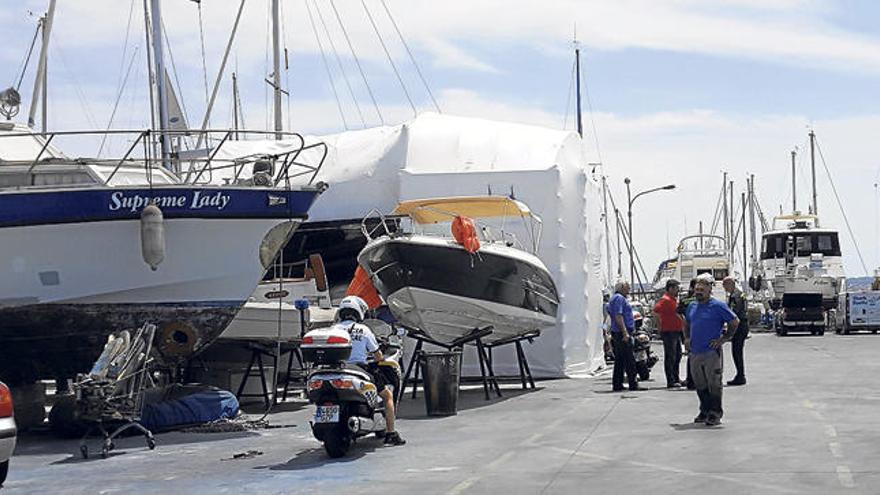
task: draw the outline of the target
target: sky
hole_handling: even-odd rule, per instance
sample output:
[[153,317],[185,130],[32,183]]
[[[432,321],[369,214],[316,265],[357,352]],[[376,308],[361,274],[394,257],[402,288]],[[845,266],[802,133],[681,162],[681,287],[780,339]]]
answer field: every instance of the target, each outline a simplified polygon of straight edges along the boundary
[[[288,62],[283,74],[285,127],[304,133],[328,133],[407,121],[417,112],[434,111],[431,94],[443,113],[517,122],[568,130],[574,129],[573,66],[575,36],[580,49],[586,100],[583,106],[588,161],[601,162],[616,199],[623,202],[625,176],[632,180],[633,193],[672,182],[677,189],[643,196],[633,206],[633,229],[637,248],[649,272],[674,249],[678,239],[711,222],[725,170],[733,181],[738,199],[748,174],[755,174],[758,199],[768,216],[791,208],[790,152],[798,149],[798,204],[804,210],[810,195],[808,129],[814,129],[825,161],[817,159],[818,204],[823,226],[840,229],[845,268],[851,277],[865,273],[823,165],[827,166],[868,272],[880,265],[876,138],[880,123],[880,3],[868,0],[491,0],[282,0],[283,36]],[[125,128],[142,128],[149,125],[144,37],[143,0],[58,0],[49,53],[49,129],[107,128]],[[239,4],[239,0],[161,0],[176,85],[192,127],[201,122]],[[237,71],[245,122],[251,128],[269,128],[269,0],[247,0],[211,121],[212,127],[231,127],[231,71]],[[0,22],[5,41],[0,47],[0,85],[16,85],[39,17],[47,9],[48,0],[3,1]],[[34,56],[20,86],[27,113],[36,65]]]

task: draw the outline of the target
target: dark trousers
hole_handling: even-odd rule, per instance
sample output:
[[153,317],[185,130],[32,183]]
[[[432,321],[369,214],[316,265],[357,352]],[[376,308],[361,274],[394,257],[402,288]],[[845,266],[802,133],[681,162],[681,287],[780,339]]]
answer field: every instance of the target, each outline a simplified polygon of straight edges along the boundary
[[633,351],[632,339],[624,340],[620,332],[612,332],[612,343],[615,357],[612,380],[612,385],[614,390],[621,390],[623,387],[624,372],[626,375],[628,384],[631,389],[637,387],[637,373]]
[[682,356],[682,333],[669,331],[665,332],[660,332],[664,347],[664,365],[667,384],[669,386],[680,381],[679,375],[680,363]]
[[745,379],[745,371],[743,354],[744,344],[749,333],[749,329],[748,325],[740,325],[736,331],[732,340],[732,356],[736,371],[736,378]]
[[714,415],[720,418],[723,414],[722,401],[723,390],[722,385],[723,364],[722,353],[714,350],[698,354],[689,354],[689,364],[700,404],[700,413],[706,415]]

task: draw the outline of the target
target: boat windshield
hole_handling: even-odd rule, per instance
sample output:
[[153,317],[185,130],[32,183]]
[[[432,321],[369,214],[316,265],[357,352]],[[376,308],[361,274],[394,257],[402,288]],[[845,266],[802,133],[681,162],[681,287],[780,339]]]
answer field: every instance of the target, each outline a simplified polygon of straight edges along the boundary
[[838,234],[834,232],[804,232],[800,233],[788,233],[768,234],[763,237],[761,259],[785,258],[787,254],[794,256],[807,256],[811,254],[821,253],[825,256],[841,256]]

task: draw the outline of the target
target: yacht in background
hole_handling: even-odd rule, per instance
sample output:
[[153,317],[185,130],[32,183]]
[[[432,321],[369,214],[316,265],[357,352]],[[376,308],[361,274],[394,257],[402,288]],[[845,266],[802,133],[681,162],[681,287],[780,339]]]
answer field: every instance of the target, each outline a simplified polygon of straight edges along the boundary
[[690,280],[699,275],[706,273],[711,275],[715,281],[711,295],[722,301],[728,300],[721,284],[724,278],[732,274],[729,251],[723,237],[709,234],[698,234],[685,237],[680,240],[674,256],[662,262],[659,267],[654,278],[653,285],[654,292],[662,292],[668,279],[673,278],[681,282],[686,292]]

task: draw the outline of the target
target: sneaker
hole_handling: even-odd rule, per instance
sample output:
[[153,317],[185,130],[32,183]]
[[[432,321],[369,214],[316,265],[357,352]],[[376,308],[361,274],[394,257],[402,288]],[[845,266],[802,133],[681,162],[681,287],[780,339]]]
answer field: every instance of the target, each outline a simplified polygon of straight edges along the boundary
[[743,377],[735,377],[735,378],[729,381],[727,381],[727,385],[730,386],[738,386],[745,385],[747,380]]
[[706,423],[707,421],[707,415],[701,412],[694,418],[693,422],[696,423]]
[[406,444],[406,441],[400,436],[398,432],[390,432],[385,435],[384,442],[385,445],[393,445],[398,446]]
[[716,426],[721,424],[721,418],[718,416],[713,414],[709,414],[705,422],[706,426]]
[[666,388],[671,389],[675,389],[680,388],[682,387],[681,383],[677,382],[673,382],[673,383],[668,384],[667,383]]
[[629,391],[637,391],[646,390],[643,388],[636,384],[637,385],[632,385],[628,387]]

